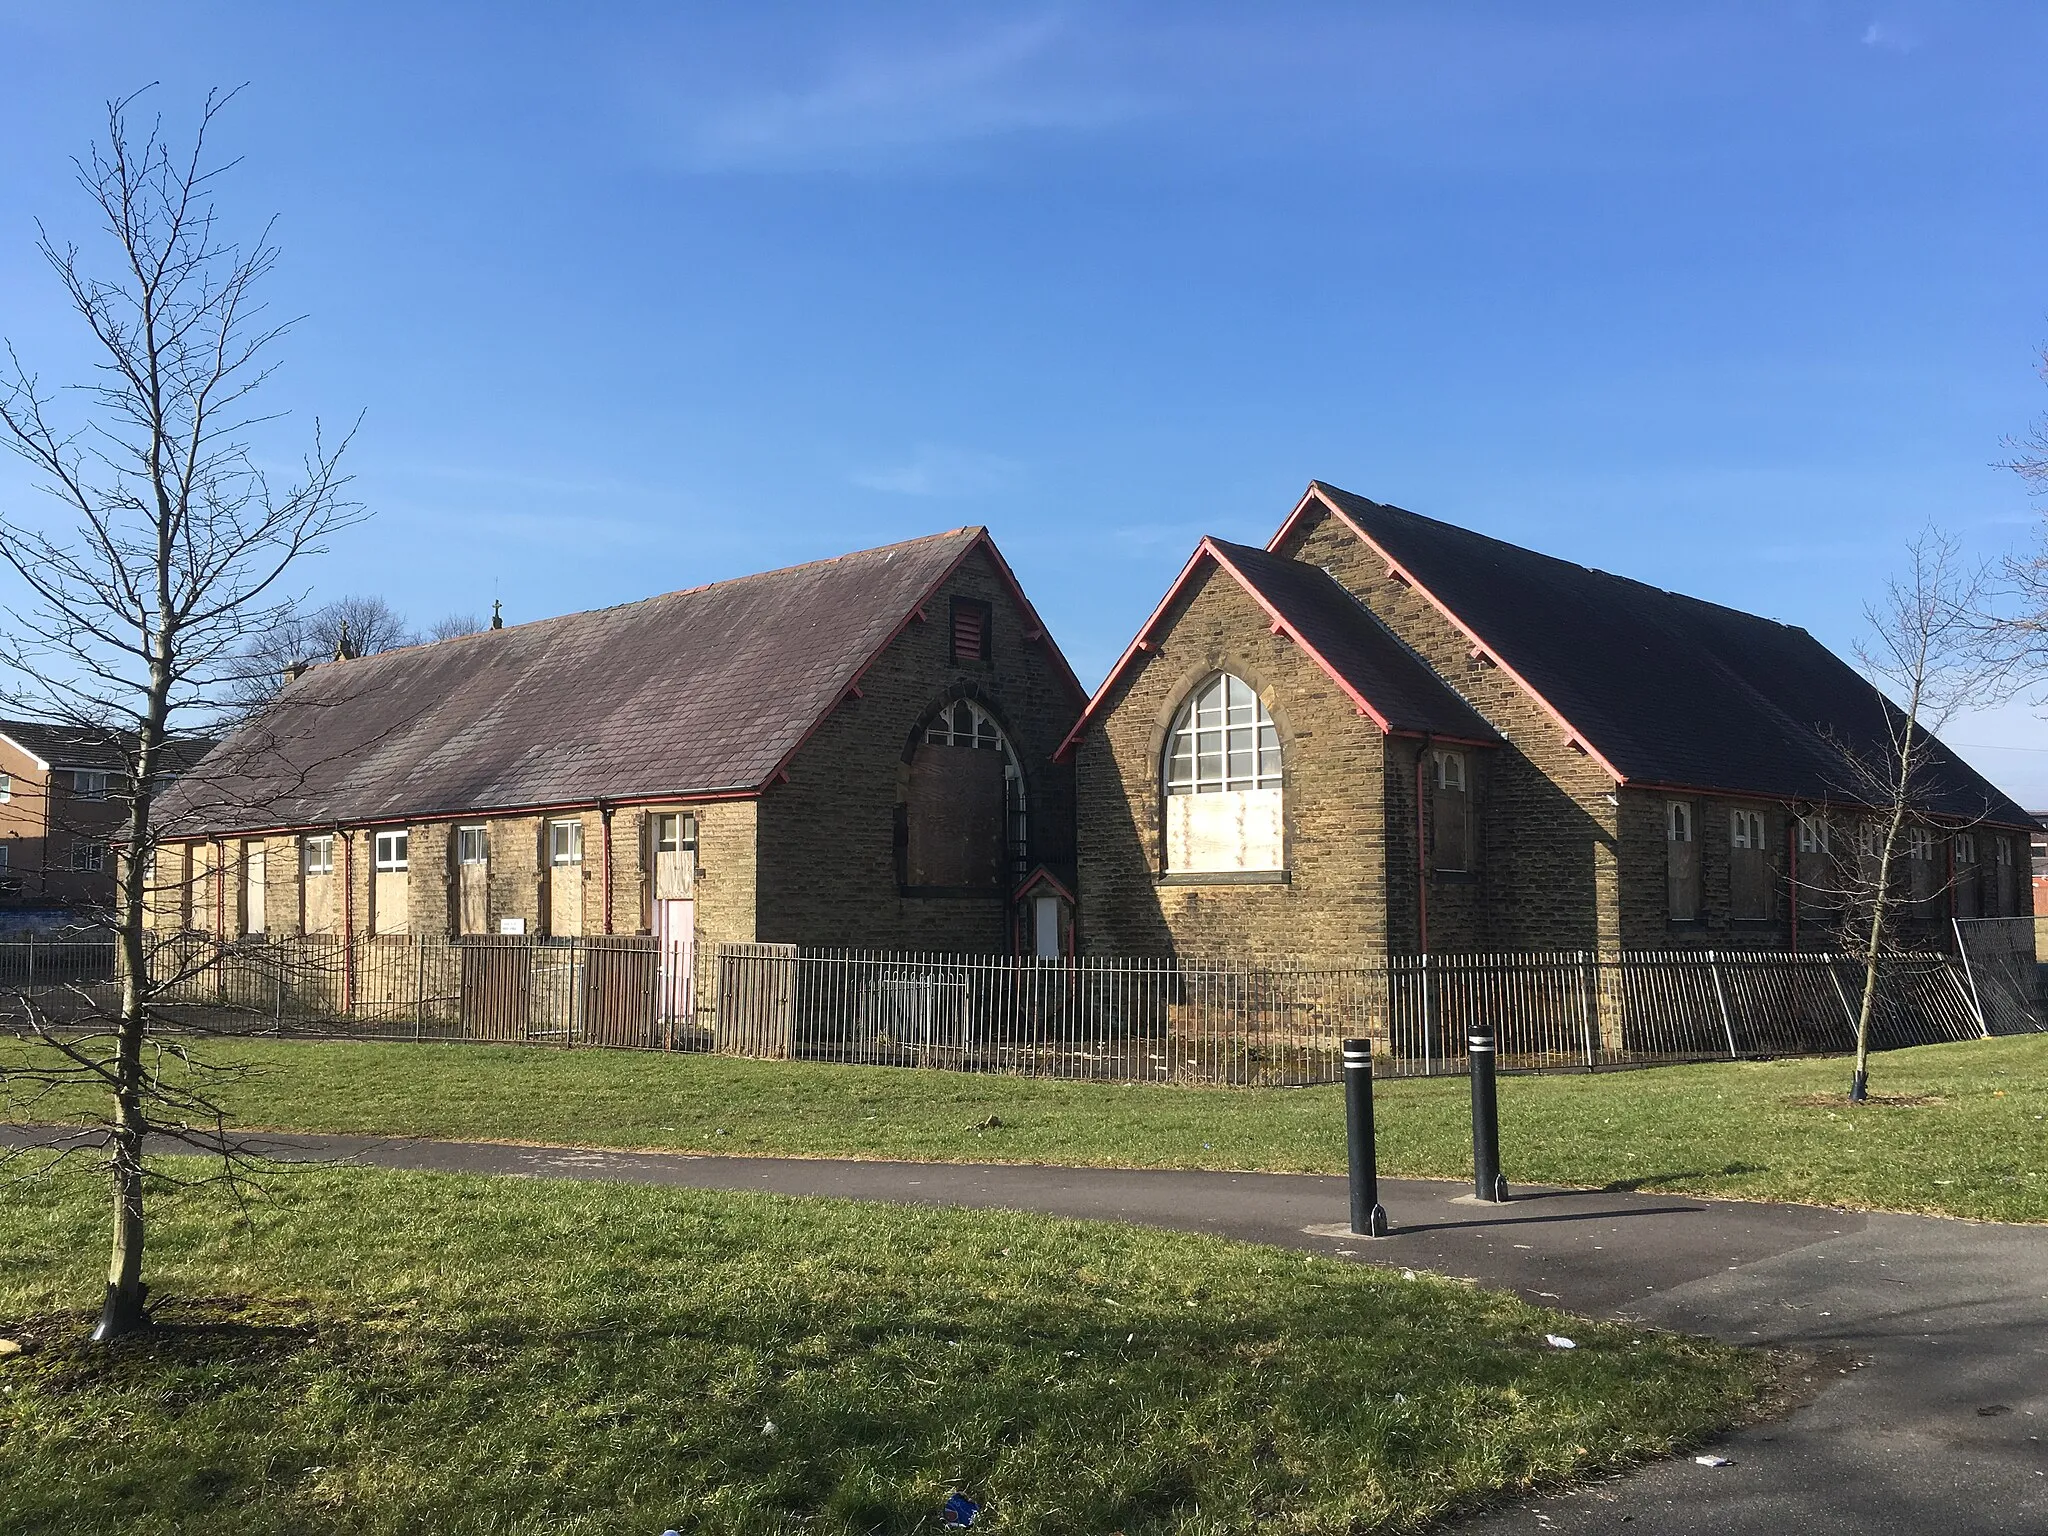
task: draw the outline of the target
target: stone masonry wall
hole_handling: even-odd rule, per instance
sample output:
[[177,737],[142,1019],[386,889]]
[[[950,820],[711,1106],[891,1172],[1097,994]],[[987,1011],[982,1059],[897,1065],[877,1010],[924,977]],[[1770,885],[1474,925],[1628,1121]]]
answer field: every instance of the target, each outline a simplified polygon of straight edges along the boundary
[[[1043,642],[1024,638],[1030,621],[991,562],[977,550],[925,605],[926,621],[909,623],[859,681],[860,697],[845,699],[790,762],[787,781],[766,789],[759,803],[758,935],[765,942],[955,952],[1008,952],[1013,946],[1008,889],[984,895],[906,894],[899,881],[895,812],[905,784],[907,749],[938,703],[949,698],[972,696],[996,718],[1017,750],[1027,787],[1033,862],[1044,862],[1068,879],[1073,856],[1073,781],[1071,768],[1051,758],[1081,709]],[[990,660],[957,664],[950,659],[949,603],[955,595],[988,602],[992,613]]]
[[[1272,634],[1265,614],[1229,576],[1211,567],[1154,633],[1155,647],[1126,675],[1076,748],[1081,840],[1080,941],[1085,952],[1104,955],[1305,956],[1336,958],[1386,953],[1388,939],[1387,805],[1381,781],[1388,748],[1380,731],[1291,640]],[[1179,707],[1196,684],[1221,669],[1253,685],[1275,722],[1282,745],[1286,882],[1247,884],[1162,875],[1162,768],[1166,738]]]
[[[1467,938],[1494,949],[1614,949],[1621,938],[1618,807],[1609,803],[1615,781],[1595,761],[1568,745],[1557,721],[1502,670],[1472,658],[1470,642],[1414,589],[1388,576],[1384,563],[1346,527],[1328,514],[1306,515],[1278,553],[1324,567],[1377,614],[1508,739],[1508,746],[1484,755],[1487,784],[1478,822],[1485,922],[1483,935],[1467,931]],[[1432,923],[1431,947],[1446,948],[1451,933],[1437,931]],[[1655,856],[1662,869],[1661,838]]]

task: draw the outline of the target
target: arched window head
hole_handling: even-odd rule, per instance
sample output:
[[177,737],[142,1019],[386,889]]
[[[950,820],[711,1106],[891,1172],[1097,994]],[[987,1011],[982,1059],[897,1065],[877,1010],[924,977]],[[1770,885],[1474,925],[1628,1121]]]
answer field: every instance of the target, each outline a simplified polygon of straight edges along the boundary
[[999,724],[987,710],[970,699],[959,699],[940,708],[918,732],[911,754],[901,822],[903,882],[913,888],[941,890],[1001,890],[1011,888],[1027,871],[1029,840],[1028,800],[1020,760]]
[[1170,744],[1167,786],[1171,795],[1206,794],[1281,787],[1281,756],[1277,730],[1255,691],[1243,680],[1228,674],[1218,674],[1203,684],[1185,702],[1175,722]]
[[1220,673],[1200,684],[1183,704],[1169,734],[1165,760],[1166,815],[1165,864],[1169,873],[1278,871],[1284,868],[1281,748],[1276,726],[1251,686],[1238,677]]

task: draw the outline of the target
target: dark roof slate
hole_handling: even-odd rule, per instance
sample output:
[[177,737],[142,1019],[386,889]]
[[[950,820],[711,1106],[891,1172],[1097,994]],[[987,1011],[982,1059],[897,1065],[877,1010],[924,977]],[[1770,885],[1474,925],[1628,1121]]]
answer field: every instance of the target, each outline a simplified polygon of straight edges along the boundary
[[[131,731],[19,720],[0,720],[0,734],[54,769],[104,770],[124,774],[129,770],[137,736]],[[184,771],[211,751],[215,737],[172,737],[166,744],[166,755],[174,772]]]
[[225,741],[201,771],[178,782],[164,810],[186,832],[225,832],[551,807],[614,799],[759,790],[936,586],[978,545],[1001,564],[983,529],[968,529],[586,612],[318,666],[287,686],[272,709]]
[[1343,683],[1364,698],[1394,732],[1445,736],[1476,743],[1497,744],[1501,739],[1491,725],[1379,619],[1322,568],[1212,537],[1207,541],[1231,570],[1260,596]]
[[[1626,780],[1794,799],[1862,801],[1850,756],[1883,763],[1899,711],[1875,688],[1803,629],[1574,564],[1318,483],[1312,488],[1460,619],[1481,643],[1534,689]],[[2031,827],[2031,816],[1938,741],[1923,778],[1922,805],[1933,814]]]

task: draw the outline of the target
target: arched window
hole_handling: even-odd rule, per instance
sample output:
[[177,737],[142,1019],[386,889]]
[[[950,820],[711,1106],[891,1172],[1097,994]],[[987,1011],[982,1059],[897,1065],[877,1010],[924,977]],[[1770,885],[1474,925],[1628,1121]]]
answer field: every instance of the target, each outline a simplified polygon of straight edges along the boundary
[[1252,687],[1231,674],[1217,674],[1200,685],[1182,706],[1168,738],[1166,756],[1166,866],[1169,872],[1277,871],[1283,868],[1282,809],[1282,761],[1277,728]]
[[903,880],[908,887],[1008,890],[1025,876],[1028,859],[1028,804],[1020,761],[999,724],[983,706],[967,698],[943,706],[921,729],[911,751],[903,809]]

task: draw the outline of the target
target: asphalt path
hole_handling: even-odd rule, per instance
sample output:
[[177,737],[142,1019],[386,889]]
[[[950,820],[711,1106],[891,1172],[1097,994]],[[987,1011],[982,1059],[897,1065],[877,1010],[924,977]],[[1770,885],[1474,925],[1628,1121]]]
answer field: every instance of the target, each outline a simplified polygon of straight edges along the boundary
[[[1507,1206],[1473,1204],[1466,1189],[1435,1180],[1382,1180],[1382,1197],[1396,1228],[1385,1240],[1350,1237],[1345,1181],[1322,1176],[705,1156],[367,1137],[276,1134],[260,1140],[269,1155],[430,1172],[582,1180],[1026,1211],[1195,1231],[1462,1277],[1585,1315],[1614,1316],[1751,1345],[1791,1346],[1813,1357],[1809,1403],[1784,1418],[1732,1432],[1711,1448],[1731,1464],[1709,1469],[1688,1457],[1502,1509],[1464,1525],[1470,1530],[1666,1533],[1670,1536],[1923,1536],[1927,1533],[2048,1535],[2048,1228],[1622,1192],[1519,1190]],[[0,1141],[20,1145],[50,1132],[0,1126]]]

